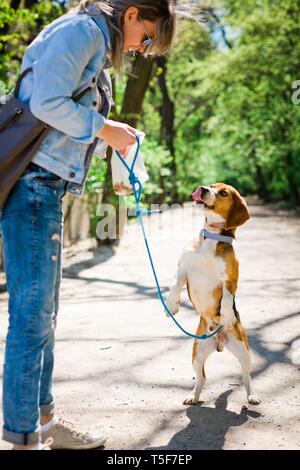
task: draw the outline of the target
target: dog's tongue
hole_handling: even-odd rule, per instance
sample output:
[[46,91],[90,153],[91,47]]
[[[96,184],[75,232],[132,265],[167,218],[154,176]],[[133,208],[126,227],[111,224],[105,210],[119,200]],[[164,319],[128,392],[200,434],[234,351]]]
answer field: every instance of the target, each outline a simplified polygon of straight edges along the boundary
[[202,193],[201,187],[199,187],[192,195],[192,199],[197,202],[202,202],[202,201],[201,197]]

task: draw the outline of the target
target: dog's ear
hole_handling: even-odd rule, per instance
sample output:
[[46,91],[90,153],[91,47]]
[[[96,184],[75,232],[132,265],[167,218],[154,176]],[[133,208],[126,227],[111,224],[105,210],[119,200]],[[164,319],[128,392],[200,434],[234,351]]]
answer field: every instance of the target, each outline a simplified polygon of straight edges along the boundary
[[245,199],[241,197],[239,193],[233,193],[233,202],[227,219],[225,228],[226,230],[233,229],[245,223],[250,217],[250,215]]

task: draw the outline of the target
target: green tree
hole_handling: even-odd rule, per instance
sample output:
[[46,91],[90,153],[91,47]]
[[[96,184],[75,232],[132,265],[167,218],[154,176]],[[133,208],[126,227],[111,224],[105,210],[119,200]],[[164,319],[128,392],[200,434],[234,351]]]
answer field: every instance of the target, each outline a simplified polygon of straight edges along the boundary
[[195,112],[193,118],[202,129],[199,143],[203,162],[210,168],[209,173],[236,186],[245,192],[256,192],[266,200],[284,200],[295,206],[300,206],[299,187],[299,106],[293,105],[291,97],[292,91],[292,83],[298,78],[300,57],[299,36],[299,22],[300,4],[295,0],[259,1],[251,0],[243,1],[226,0],[217,2],[222,19],[230,33],[230,48],[213,49],[204,61],[194,63],[189,78],[195,86],[194,100],[201,103],[201,110]]

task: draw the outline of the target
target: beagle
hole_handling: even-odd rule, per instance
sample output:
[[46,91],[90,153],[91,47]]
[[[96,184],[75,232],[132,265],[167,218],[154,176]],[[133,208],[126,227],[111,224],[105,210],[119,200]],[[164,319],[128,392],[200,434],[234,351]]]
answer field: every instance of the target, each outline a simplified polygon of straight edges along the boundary
[[246,202],[235,188],[226,184],[217,183],[207,187],[201,186],[192,195],[193,200],[198,204],[204,204],[205,225],[199,236],[186,245],[178,263],[177,280],[169,293],[166,304],[174,316],[179,310],[181,290],[186,283],[189,299],[200,316],[200,320],[196,335],[210,334],[217,328],[216,324],[224,326],[218,334],[208,339],[195,339],[193,347],[192,362],[196,377],[196,384],[191,394],[186,397],[183,403],[189,405],[197,403],[206,379],[204,367],[206,359],[216,350],[220,352],[226,347],[239,361],[241,365],[243,380],[247,394],[248,402],[255,405],[259,404],[261,400],[258,396],[252,393],[250,373],[251,366],[247,334],[241,323],[240,317],[235,304],[235,296],[237,288],[239,264],[232,245],[237,227],[245,223],[250,217]]

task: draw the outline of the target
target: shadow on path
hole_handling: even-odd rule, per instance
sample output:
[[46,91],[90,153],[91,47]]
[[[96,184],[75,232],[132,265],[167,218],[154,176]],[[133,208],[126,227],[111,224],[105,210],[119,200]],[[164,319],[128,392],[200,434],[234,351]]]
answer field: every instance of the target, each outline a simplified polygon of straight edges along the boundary
[[165,449],[176,450],[213,450],[222,449],[224,445],[226,435],[230,428],[240,426],[248,420],[248,417],[257,418],[261,417],[260,413],[246,409],[242,409],[240,414],[227,410],[227,403],[228,397],[233,391],[229,390],[220,395],[216,401],[214,408],[202,406],[202,402],[195,406],[190,406],[187,410],[187,415],[190,421],[186,428],[178,432],[174,435],[166,446],[156,447],[150,447],[145,450],[161,450]]

